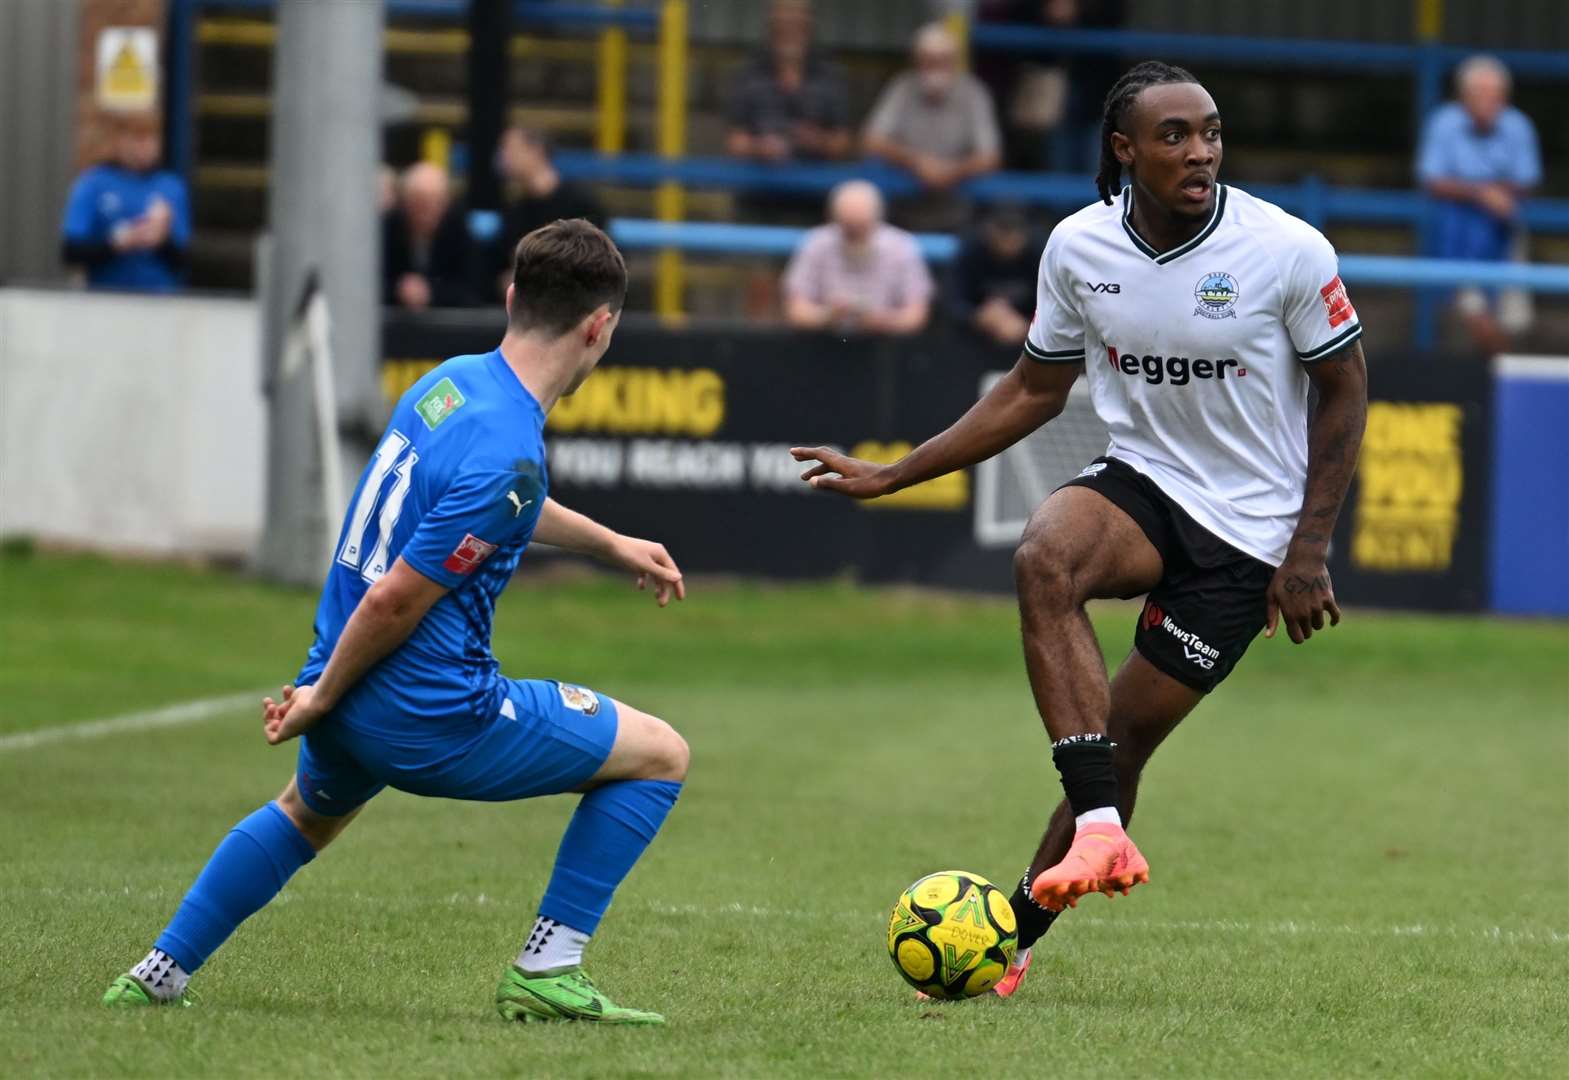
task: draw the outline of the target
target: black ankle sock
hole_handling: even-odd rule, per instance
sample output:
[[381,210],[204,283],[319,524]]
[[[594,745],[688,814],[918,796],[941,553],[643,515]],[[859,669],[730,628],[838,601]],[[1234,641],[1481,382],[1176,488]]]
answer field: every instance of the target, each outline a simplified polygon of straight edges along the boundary
[[1032,947],[1049,929],[1060,913],[1043,907],[1036,903],[1029,893],[1030,875],[1028,869],[1009,900],[1016,920],[1018,931],[1018,949],[1022,951]]
[[1098,808],[1118,806],[1118,784],[1113,762],[1113,744],[1105,734],[1087,734],[1068,737],[1053,743],[1053,760],[1059,772],[1066,796],[1075,817]]

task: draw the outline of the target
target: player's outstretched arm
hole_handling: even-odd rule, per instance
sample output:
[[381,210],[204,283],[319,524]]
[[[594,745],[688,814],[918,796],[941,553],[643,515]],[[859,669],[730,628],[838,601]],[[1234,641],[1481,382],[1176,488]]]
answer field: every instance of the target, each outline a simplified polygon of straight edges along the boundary
[[1308,375],[1319,397],[1308,431],[1308,462],[1303,508],[1284,560],[1269,586],[1266,636],[1271,638],[1282,621],[1293,643],[1301,643],[1326,624],[1338,625],[1341,616],[1326,563],[1329,543],[1357,462],[1367,417],[1367,379],[1365,357],[1359,340],[1339,352],[1307,365]]
[[652,579],[658,606],[665,607],[671,599],[685,600],[685,587],[681,571],[664,546],[656,542],[622,535],[547,497],[533,535],[534,540],[591,557],[614,567],[631,571],[636,575],[637,589],[644,590]]
[[1015,367],[949,428],[925,442],[897,462],[885,465],[853,458],[826,447],[795,447],[790,451],[797,461],[814,463],[801,477],[814,487],[862,499],[876,498],[975,464],[996,455],[1061,413],[1082,365],[1041,363],[1022,354]]
[[264,698],[264,733],[268,743],[276,745],[303,733],[325,716],[369,669],[404,642],[434,603],[448,591],[446,587],[424,576],[399,557],[385,575],[370,587],[351,615],[320,678],[313,686],[285,687],[280,701]]

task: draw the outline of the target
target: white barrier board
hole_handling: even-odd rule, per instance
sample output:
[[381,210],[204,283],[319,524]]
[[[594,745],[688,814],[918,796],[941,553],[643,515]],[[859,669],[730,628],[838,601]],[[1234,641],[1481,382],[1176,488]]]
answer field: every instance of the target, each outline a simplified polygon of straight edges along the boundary
[[261,533],[267,430],[259,377],[259,313],[253,300],[149,296],[71,291],[0,289],[0,536],[23,536],[110,551],[156,554],[250,556]]

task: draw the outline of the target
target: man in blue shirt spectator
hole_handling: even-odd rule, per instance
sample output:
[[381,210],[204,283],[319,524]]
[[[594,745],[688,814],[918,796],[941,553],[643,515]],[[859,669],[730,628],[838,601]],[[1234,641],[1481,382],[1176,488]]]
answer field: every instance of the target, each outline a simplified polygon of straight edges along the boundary
[[[1530,119],[1509,104],[1512,76],[1496,58],[1479,54],[1460,64],[1456,76],[1457,100],[1441,106],[1427,121],[1418,154],[1417,174],[1425,190],[1437,200],[1431,237],[1431,253],[1443,258],[1506,261],[1517,238],[1519,201],[1541,181],[1541,168],[1537,134]],[[1492,352],[1507,348],[1507,339],[1494,316],[1488,299],[1474,289],[1459,296],[1459,308],[1475,341]]]
[[159,168],[162,150],[156,116],[136,114],[115,118],[111,160],[84,171],[73,187],[67,203],[63,227],[62,258],[66,263],[84,268],[89,286],[169,292],[180,287],[191,230],[189,200],[183,179]]

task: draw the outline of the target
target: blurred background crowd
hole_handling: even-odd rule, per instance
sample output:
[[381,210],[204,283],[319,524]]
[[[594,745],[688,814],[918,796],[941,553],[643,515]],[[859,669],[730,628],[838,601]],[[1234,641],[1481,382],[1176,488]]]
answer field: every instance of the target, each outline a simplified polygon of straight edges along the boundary
[[[1432,4],[1325,4],[1316,18],[1260,10],[1231,23],[1240,6],[1223,3],[1183,15],[1141,0],[982,0],[972,3],[709,0],[691,5],[683,71],[684,161],[749,167],[681,193],[684,219],[809,228],[783,252],[746,246],[685,260],[680,313],[784,321],[798,327],[903,335],[948,318],[1001,345],[1021,343],[1033,305],[1034,264],[1052,222],[1093,199],[1103,96],[1122,69],[1149,51],[970,48],[985,27],[1079,35],[1172,29],[1213,34],[1326,35],[1308,47],[1362,47],[1405,36]],[[659,218],[657,186],[584,164],[593,150],[639,156],[659,146],[660,47],[633,32],[520,20],[498,85],[505,119],[495,145],[475,146],[468,127],[461,3],[399,4],[389,4],[383,174],[380,183],[382,303],[410,310],[495,304],[516,238],[556,216]],[[1227,125],[1224,179],[1244,187],[1307,183],[1319,196],[1340,186],[1420,197],[1423,211],[1402,221],[1317,216],[1341,251],[1416,254],[1452,259],[1565,261],[1569,236],[1531,233],[1523,210],[1534,197],[1568,194],[1569,96],[1554,78],[1518,83],[1507,63],[1482,50],[1441,73],[1447,101],[1415,101],[1411,72],[1399,63],[1280,67],[1251,61],[1242,37],[1223,60],[1163,55],[1193,68],[1214,92]],[[271,42],[267,2],[196,1],[194,65],[185,100],[142,111],[102,111],[78,153],[87,165],[62,203],[58,257],[93,287],[247,289],[254,283],[253,238],[264,228]],[[1561,303],[1503,289],[1460,288],[1437,295],[1447,342],[1494,352],[1564,330]],[[1483,5],[1449,4],[1450,35],[1566,44],[1569,16],[1524,2],[1512,31],[1487,18]],[[1396,340],[1410,336],[1415,293],[1392,293],[1384,326]],[[655,306],[655,259],[634,257],[633,308]],[[1029,180],[1082,178],[1082,194],[1038,198]],[[621,64],[621,99],[606,118],[606,63]],[[481,171],[501,205],[477,207],[469,196]],[[160,132],[182,124],[178,161],[169,160]],[[103,6],[151,10],[159,4],[104,0]],[[605,53],[607,34],[620,35],[620,53]],[[933,248],[929,236],[953,236],[955,246]]]

